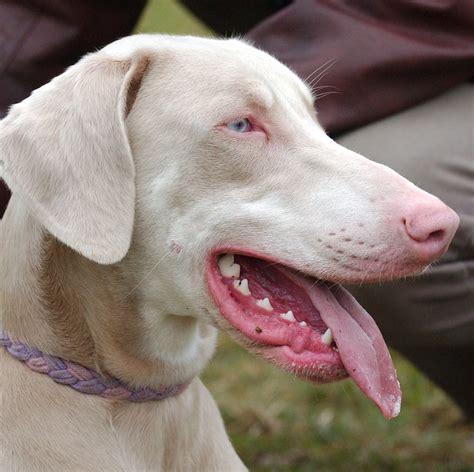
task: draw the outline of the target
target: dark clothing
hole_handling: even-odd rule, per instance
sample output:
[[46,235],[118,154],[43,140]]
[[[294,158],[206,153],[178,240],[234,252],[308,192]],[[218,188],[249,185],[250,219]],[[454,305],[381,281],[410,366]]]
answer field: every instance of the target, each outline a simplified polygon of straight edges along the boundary
[[262,21],[292,3],[292,0],[241,0],[236,2],[217,0],[178,0],[183,4],[196,16],[219,35],[227,37],[234,36],[242,36]]

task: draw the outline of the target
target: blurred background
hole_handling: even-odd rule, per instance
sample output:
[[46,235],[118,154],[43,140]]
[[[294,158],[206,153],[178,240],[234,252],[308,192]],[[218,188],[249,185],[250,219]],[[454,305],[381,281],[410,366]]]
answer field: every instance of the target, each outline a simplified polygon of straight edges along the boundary
[[[424,471],[474,471],[474,429],[462,423],[460,413],[444,393],[433,385],[396,352],[392,352],[404,394],[401,415],[388,422],[350,380],[323,386],[310,385],[289,376],[246,352],[222,334],[217,353],[203,376],[203,380],[217,401],[233,444],[240,456],[252,471]],[[154,32],[213,36],[212,32],[175,0],[150,0],[136,28],[136,32]]]

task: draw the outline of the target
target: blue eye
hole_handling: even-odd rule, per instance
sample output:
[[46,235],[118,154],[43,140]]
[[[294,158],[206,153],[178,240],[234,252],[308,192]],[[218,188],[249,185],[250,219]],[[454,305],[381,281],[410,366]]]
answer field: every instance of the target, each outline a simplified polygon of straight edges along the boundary
[[250,131],[252,127],[250,121],[246,118],[241,118],[237,120],[226,125],[232,131],[239,133],[245,133]]

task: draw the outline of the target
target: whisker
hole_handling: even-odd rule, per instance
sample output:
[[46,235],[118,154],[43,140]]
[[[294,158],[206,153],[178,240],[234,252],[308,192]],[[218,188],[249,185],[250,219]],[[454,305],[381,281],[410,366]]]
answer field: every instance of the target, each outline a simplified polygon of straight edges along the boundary
[[308,84],[311,88],[318,84],[327,73],[337,61],[336,59],[333,59],[330,63],[325,66]]
[[340,89],[335,86],[329,85],[320,85],[322,86],[317,86],[313,88],[313,91],[316,92],[319,90],[330,88],[334,89],[335,90],[340,91]]
[[322,69],[326,67],[331,63],[331,64],[329,67],[336,61],[336,58],[333,58],[328,60],[318,67],[313,70],[304,80],[306,82],[310,81],[310,79]]
[[323,98],[333,94],[340,94],[340,92],[338,91],[327,91],[329,92],[325,92],[319,95],[317,94],[315,98],[315,102],[316,101]]
[[124,300],[129,297],[132,293],[134,293],[139,286],[148,279],[153,272],[163,260],[164,259],[169,255],[167,254],[166,254],[158,260],[153,266],[151,269],[139,283],[128,293],[127,294],[123,299]]
[[325,281],[317,278],[315,278],[313,283],[311,284],[311,288],[312,288],[318,285],[322,285],[326,282]]
[[335,289],[336,289],[336,291],[340,289],[340,284],[339,284],[335,282],[329,287],[330,290]]

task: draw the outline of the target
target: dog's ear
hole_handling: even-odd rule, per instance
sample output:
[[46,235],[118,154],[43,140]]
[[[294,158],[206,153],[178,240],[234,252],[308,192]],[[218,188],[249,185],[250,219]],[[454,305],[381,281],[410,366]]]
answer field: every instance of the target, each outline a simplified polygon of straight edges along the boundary
[[125,124],[126,116],[132,107],[148,63],[148,57],[143,54],[122,60],[115,59],[100,52],[86,57],[46,85],[37,90],[28,98],[13,107],[5,119],[0,122],[0,165],[3,169],[3,177],[13,192],[20,194],[31,208],[32,213],[47,230],[61,241],[86,257],[99,263],[108,264],[122,260],[129,248],[133,227],[135,199],[134,167]]

